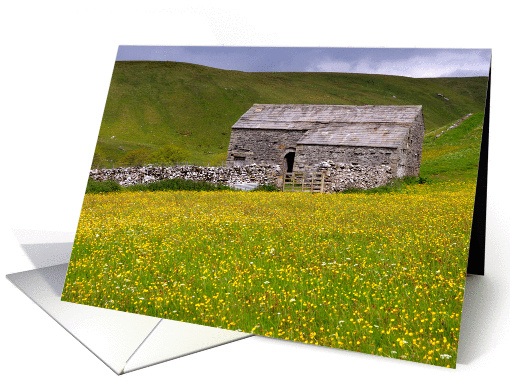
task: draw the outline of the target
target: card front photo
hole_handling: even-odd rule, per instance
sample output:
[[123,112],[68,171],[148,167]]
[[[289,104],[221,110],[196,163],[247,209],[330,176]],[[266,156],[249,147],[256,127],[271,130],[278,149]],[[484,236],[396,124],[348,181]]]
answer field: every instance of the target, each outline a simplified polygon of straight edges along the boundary
[[[483,219],[487,169],[481,137],[488,134],[488,92],[491,50],[435,49],[176,47],[119,47],[62,296],[65,301],[259,335],[447,367],[455,367],[468,258],[478,260],[474,273],[483,273],[483,253],[470,251],[476,193],[479,219]],[[146,52],[152,61],[139,61],[140,52]],[[477,231],[477,237],[483,249],[484,231]],[[473,69],[468,72],[454,69],[456,64]],[[165,52],[160,60],[154,60],[155,52]]]

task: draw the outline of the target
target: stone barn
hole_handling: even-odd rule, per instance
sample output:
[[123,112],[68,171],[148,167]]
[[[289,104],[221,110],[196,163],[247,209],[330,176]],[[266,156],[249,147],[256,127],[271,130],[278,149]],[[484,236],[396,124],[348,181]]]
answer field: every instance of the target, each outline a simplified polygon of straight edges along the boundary
[[293,172],[307,172],[316,170],[321,162],[329,160],[338,163],[371,167],[386,165],[391,167],[392,177],[418,176],[420,167],[424,133],[422,106],[366,105],[360,106],[342,105],[282,104],[254,104],[232,127],[231,135],[226,162],[227,166],[258,164],[276,164],[281,166],[284,173]]

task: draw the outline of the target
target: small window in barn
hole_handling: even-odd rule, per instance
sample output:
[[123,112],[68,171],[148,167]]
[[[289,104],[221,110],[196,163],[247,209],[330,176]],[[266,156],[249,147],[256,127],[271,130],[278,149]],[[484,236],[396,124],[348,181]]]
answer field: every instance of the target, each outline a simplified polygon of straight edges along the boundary
[[245,163],[246,158],[241,156],[234,156],[234,165],[244,165]]

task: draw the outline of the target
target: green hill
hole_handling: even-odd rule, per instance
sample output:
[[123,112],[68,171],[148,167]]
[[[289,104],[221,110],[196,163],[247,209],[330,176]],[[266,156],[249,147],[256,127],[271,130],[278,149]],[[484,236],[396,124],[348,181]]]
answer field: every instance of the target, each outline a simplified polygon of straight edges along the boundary
[[456,127],[450,130],[446,128],[441,128],[434,131],[430,131],[425,134],[424,141],[420,175],[429,179],[446,180],[459,180],[476,179],[477,174],[483,126],[484,113],[475,113]]
[[278,72],[251,73],[218,69],[192,64],[172,62],[118,61],[115,66],[94,157],[93,167],[142,163],[153,161],[187,161],[198,164],[219,164],[226,158],[231,126],[255,103],[370,104],[398,105],[403,104],[423,105],[425,124],[427,131],[435,131],[470,113],[483,112],[487,82],[487,77],[418,79],[394,76],[338,73]]

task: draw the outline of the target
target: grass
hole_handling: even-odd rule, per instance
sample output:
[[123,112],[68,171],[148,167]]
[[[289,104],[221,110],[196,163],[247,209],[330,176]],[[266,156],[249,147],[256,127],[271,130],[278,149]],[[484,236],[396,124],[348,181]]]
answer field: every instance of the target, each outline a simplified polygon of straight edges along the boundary
[[216,184],[203,181],[196,181],[181,179],[168,179],[146,184],[139,184],[125,187],[125,191],[164,191],[169,190],[178,191],[210,191],[231,190],[230,187],[219,184]]
[[299,193],[248,192],[171,192],[88,194],[85,198],[63,295],[63,300],[263,335],[451,367],[455,366],[475,183],[409,184],[407,193],[314,195]]
[[122,187],[116,182],[111,180],[107,181],[99,181],[92,179],[94,178],[89,178],[87,183],[86,190],[86,194],[96,194],[101,193],[118,192],[122,190]]
[[167,179],[150,183],[127,186],[123,187],[114,181],[97,181],[92,178],[89,178],[86,191],[86,194],[91,194],[115,192],[142,192],[146,191],[150,192],[161,191],[166,191],[170,190],[175,191],[212,191],[231,190],[231,188],[220,184],[216,184],[203,181],[195,181],[176,178],[177,179]]
[[424,177],[440,180],[446,180],[457,179],[461,180],[472,179],[476,179],[479,161],[480,145],[483,127],[483,113],[475,113],[456,127],[446,132],[436,139],[437,132],[433,131],[425,135],[423,148],[422,163],[420,171],[420,175]]
[[[416,79],[396,76],[332,73],[251,73],[216,69],[198,65],[173,62],[137,62],[116,62],[98,139],[93,163],[94,167],[108,167],[121,165],[126,155],[135,150],[148,152],[140,158],[149,158],[163,146],[172,144],[186,156],[183,160],[199,165],[220,165],[226,158],[231,126],[255,103],[369,104],[394,105],[410,104],[423,105],[426,130],[434,130],[458,119],[471,112],[483,112],[487,77]],[[449,100],[439,97],[438,93],[444,94]]]
[[383,193],[398,192],[407,191],[407,186],[417,184],[424,184],[429,181],[421,176],[417,177],[406,176],[408,177],[398,178],[392,179],[388,184],[381,186],[365,190],[352,188],[344,190],[343,193],[379,194]]
[[270,185],[270,184],[268,185],[260,185],[255,188],[256,189],[251,190],[251,192],[256,192],[260,191],[265,192],[276,192],[280,191],[280,188],[279,188],[274,185]]

